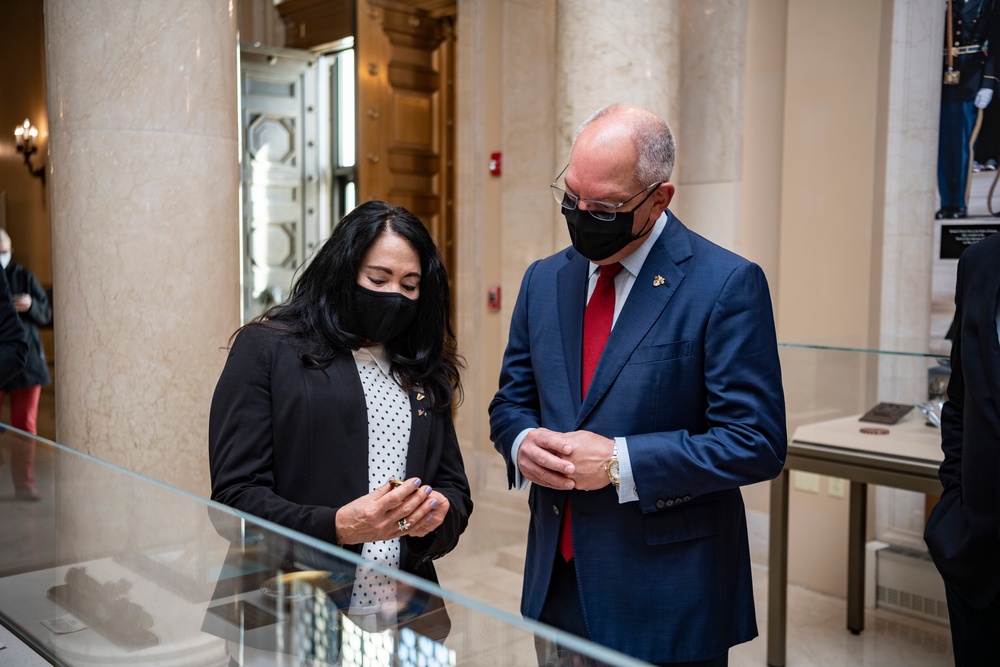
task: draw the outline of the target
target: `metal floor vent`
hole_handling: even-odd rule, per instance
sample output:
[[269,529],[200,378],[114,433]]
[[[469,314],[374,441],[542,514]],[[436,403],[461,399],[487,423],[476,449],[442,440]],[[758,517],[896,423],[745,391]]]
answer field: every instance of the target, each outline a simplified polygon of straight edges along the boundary
[[928,554],[924,554],[893,546],[877,550],[876,595],[876,606],[901,612],[940,624],[948,624],[948,613],[944,585]]

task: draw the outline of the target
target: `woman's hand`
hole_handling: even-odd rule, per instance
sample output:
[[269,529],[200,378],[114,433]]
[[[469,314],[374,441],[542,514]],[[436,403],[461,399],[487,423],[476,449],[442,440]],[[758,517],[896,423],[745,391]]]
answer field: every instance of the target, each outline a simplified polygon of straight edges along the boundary
[[[437,527],[443,520],[444,513],[440,509],[442,499],[447,509],[447,500],[439,493],[433,491],[429,485],[421,486],[421,479],[413,477],[400,484],[388,482],[370,493],[342,506],[335,515],[338,544],[359,544],[392,539],[407,534],[423,535]],[[424,525],[433,524],[432,528],[423,530]],[[433,500],[437,500],[436,505],[430,507]],[[423,520],[428,516],[433,517],[428,521]],[[402,531],[401,524],[408,529]],[[417,531],[419,525],[422,532]]]
[[432,490],[429,486],[425,487],[429,492],[419,507],[406,518],[411,526],[406,534],[417,537],[424,537],[442,524],[450,506],[448,499],[442,493]]

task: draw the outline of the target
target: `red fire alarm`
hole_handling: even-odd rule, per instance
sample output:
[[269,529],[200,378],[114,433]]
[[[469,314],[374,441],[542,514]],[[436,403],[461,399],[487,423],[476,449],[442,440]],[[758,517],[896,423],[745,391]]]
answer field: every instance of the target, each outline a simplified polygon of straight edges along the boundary
[[502,152],[492,152],[489,164],[489,171],[492,176],[500,176],[502,173]]
[[499,311],[501,307],[501,289],[499,285],[491,285],[488,288],[487,309],[491,311]]

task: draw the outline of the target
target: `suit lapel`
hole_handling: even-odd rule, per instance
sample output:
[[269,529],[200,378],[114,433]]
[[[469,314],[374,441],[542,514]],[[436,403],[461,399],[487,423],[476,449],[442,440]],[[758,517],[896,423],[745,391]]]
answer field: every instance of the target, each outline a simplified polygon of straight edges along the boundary
[[[627,300],[612,331],[576,420],[579,427],[605,394],[624,367],[629,358],[664,310],[686,275],[678,265],[691,256],[692,252],[686,230],[672,214],[668,213],[667,225],[651,249],[632,287]],[[576,384],[579,388],[579,371]]]
[[[319,434],[339,434],[331,439],[337,465],[349,470],[368,470],[368,452],[367,409],[364,391],[354,358],[349,353],[336,358],[326,372],[318,369],[310,369],[305,372],[313,375],[322,388],[321,395],[313,395],[314,387],[307,383],[307,388],[310,392],[310,406],[320,423],[314,431]],[[350,475],[346,482],[350,488],[343,490],[347,497],[360,497],[368,492],[368,475]],[[340,420],[350,420],[347,425]]]
[[409,398],[411,409],[411,432],[407,451],[406,470],[407,478],[417,475],[424,469],[427,458],[427,451],[431,421],[430,402],[427,396],[419,390],[409,392]]
[[571,249],[568,263],[558,271],[556,291],[559,322],[559,331],[565,333],[559,338],[563,348],[564,362],[572,395],[571,399],[574,410],[578,410],[581,402],[581,377],[583,320],[586,298],[588,272],[590,264],[588,260]]
[[[340,433],[357,433],[358,441],[351,440],[348,446],[338,449],[337,457],[347,469],[368,470],[368,456],[367,405],[363,386],[353,356],[347,355],[337,358],[329,368],[330,379],[326,383],[331,393],[315,406],[318,414],[323,420],[336,419],[351,419],[353,423],[349,427],[341,423],[326,423],[321,432]],[[411,409],[411,433],[408,445],[406,461],[406,476],[411,477],[423,470],[426,459],[431,421],[429,398],[422,391],[411,391],[408,396]],[[360,497],[368,492],[368,476],[364,475],[351,477],[354,486],[351,497]],[[342,409],[336,411],[328,409],[329,402],[335,401]],[[323,373],[318,370],[309,372]]]

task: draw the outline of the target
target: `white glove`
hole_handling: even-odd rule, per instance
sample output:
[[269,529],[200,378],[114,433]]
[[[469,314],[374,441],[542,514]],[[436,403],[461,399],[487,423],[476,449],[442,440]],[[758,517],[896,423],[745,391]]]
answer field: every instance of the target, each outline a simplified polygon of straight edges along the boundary
[[993,90],[986,88],[981,88],[976,94],[974,101],[974,106],[979,109],[985,109],[991,102],[993,95]]

